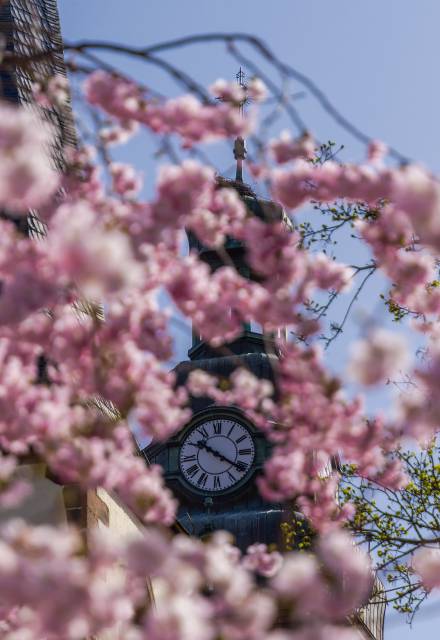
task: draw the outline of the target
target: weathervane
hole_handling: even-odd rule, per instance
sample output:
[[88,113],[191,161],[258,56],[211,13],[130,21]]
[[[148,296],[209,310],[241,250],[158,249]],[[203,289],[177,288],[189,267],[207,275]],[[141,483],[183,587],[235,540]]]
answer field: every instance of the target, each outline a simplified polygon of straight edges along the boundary
[[[236,181],[243,182],[243,161],[246,157],[247,150],[246,149],[244,138],[239,135],[234,142],[233,153],[237,163],[236,168]],[[238,73],[236,75],[237,82],[243,90],[244,93],[247,88],[245,81],[246,77],[240,65]],[[248,101],[245,94],[239,108],[242,116],[244,112],[244,106]]]
[[[245,81],[246,79],[246,75],[240,66],[238,73],[235,76],[238,84],[242,89],[244,93],[244,95],[247,89],[247,86]],[[245,104],[248,100],[245,94],[243,98],[243,99],[240,104],[240,112],[243,113]]]

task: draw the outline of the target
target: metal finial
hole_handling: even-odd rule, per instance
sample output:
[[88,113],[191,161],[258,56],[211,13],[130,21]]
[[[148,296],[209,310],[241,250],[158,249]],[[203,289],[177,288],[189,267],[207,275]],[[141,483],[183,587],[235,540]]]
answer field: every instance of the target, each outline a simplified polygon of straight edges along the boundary
[[243,161],[246,157],[246,151],[245,140],[240,136],[235,139],[233,149],[234,157],[237,163],[236,168],[236,181],[243,182]]
[[239,85],[243,87],[245,87],[245,80],[246,76],[240,65],[240,67],[238,73],[236,74],[236,78]]
[[[243,182],[243,161],[246,157],[246,151],[245,142],[242,137],[237,137],[234,142],[233,153],[237,162],[236,169],[236,181]],[[245,82],[246,76],[241,66],[236,76],[237,82],[240,86],[245,91],[247,87]],[[239,106],[241,115],[243,115],[245,105],[247,100],[245,95]]]
[[[245,93],[247,88],[246,79],[246,75],[241,66],[240,66],[239,70],[235,77],[239,86],[243,89]],[[243,99],[240,103],[239,107],[241,115],[242,113],[243,115],[245,103],[246,105],[248,101],[248,100],[245,94],[243,98]]]

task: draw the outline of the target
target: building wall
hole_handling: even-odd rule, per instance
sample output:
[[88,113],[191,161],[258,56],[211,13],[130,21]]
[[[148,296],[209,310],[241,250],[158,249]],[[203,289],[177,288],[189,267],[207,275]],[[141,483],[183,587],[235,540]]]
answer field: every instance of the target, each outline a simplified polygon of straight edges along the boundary
[[367,605],[359,610],[354,620],[361,632],[363,638],[373,638],[376,640],[383,640],[384,634],[384,627],[386,604],[386,596],[384,587],[376,575],[374,583],[372,595]]
[[64,496],[64,488],[46,476],[46,465],[37,463],[34,464],[30,463],[21,465],[16,475],[30,484],[31,492],[18,507],[9,509],[3,508],[0,509],[0,525],[13,518],[22,518],[27,522],[34,525],[42,525],[46,524],[55,525],[60,525],[68,522],[68,518]]
[[[143,535],[143,525],[138,519],[119,499],[116,495],[108,492],[103,489],[99,489],[96,491],[89,491],[87,497],[87,528],[89,535],[95,527],[107,530],[120,541],[129,540]],[[99,640],[124,640],[124,636],[119,626],[115,627],[99,635]],[[113,567],[107,574],[104,579],[110,581],[124,579],[124,566],[121,564]],[[153,596],[151,587],[146,576],[149,599],[148,605],[153,603]]]
[[[38,116],[50,124],[53,132],[53,138],[48,152],[52,165],[59,170],[63,170],[65,163],[65,149],[76,145],[75,128],[70,99],[63,104],[52,106],[43,106],[35,102],[33,94],[33,84],[37,82],[46,82],[55,75],[66,76],[61,34],[56,0],[0,0],[0,35],[5,44],[7,54],[13,56],[12,60],[0,62],[0,99],[20,105],[37,112]],[[36,211],[29,211],[27,219],[23,216],[16,216],[1,210],[0,215],[14,220],[18,227],[27,235],[34,237],[41,237],[45,235],[45,228]]]
[[63,148],[67,145],[74,145],[76,140],[70,102],[63,107],[43,107],[34,102],[32,87],[33,83],[47,80],[56,75],[66,75],[61,34],[56,0],[6,0],[0,4],[0,31],[6,40],[6,49],[12,55],[25,60],[21,63],[17,60],[10,66],[3,65],[0,71],[0,94],[3,98],[29,107],[38,111],[41,116],[52,125],[55,135],[52,151],[52,158],[55,165],[61,169],[63,165]]

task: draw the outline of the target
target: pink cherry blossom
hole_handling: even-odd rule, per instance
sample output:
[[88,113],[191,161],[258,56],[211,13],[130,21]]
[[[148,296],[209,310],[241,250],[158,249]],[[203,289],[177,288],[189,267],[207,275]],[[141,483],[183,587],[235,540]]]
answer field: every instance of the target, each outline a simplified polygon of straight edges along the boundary
[[319,288],[325,290],[345,291],[350,288],[353,275],[353,269],[330,259],[324,253],[318,253],[312,260],[309,268],[310,276]]
[[219,79],[208,88],[213,97],[223,101],[234,103],[238,105],[245,99],[245,90],[241,85],[235,82],[229,82],[223,79]]
[[437,547],[425,547],[416,551],[416,552],[412,561],[412,567],[420,576],[424,586],[427,590],[431,590],[437,587],[440,587],[440,549]]
[[409,362],[406,343],[403,337],[382,329],[376,329],[365,339],[357,342],[352,345],[351,352],[351,359],[349,365],[349,374],[358,382],[365,385],[373,385],[399,373],[401,371],[405,369]]
[[55,105],[61,107],[69,100],[69,84],[67,78],[60,74],[56,74],[46,81],[34,83],[33,90],[34,98],[39,105],[48,108]]
[[132,166],[119,163],[113,163],[110,168],[110,172],[112,177],[112,189],[118,194],[127,197],[133,197],[138,193],[142,186],[141,179]]
[[[320,326],[308,309],[316,291],[345,291],[355,276],[349,267],[305,246],[300,236],[279,222],[255,218],[238,191],[206,165],[193,160],[161,167],[152,197],[139,198],[142,182],[133,166],[109,161],[109,181],[93,148],[65,149],[66,171],[58,178],[49,167],[45,153],[52,136],[26,111],[2,105],[0,131],[0,208],[26,215],[28,207],[38,207],[49,231],[41,243],[19,235],[11,222],[1,221],[0,257],[0,504],[12,507],[25,493],[15,474],[21,457],[33,452],[62,483],[75,483],[84,490],[101,488],[113,493],[150,528],[143,539],[117,541],[91,536],[87,556],[77,533],[10,522],[0,532],[0,630],[8,638],[71,640],[117,631],[128,640],[158,639],[313,640],[354,637],[346,621],[371,593],[372,573],[367,559],[339,529],[354,514],[351,503],[341,507],[336,500],[339,477],[331,462],[336,454],[356,467],[359,476],[397,490],[407,481],[392,454],[404,434],[426,442],[437,431],[440,417],[437,387],[440,370],[438,316],[440,309],[436,256],[440,245],[439,188],[436,178],[418,164],[397,168],[385,165],[383,144],[371,142],[365,163],[312,162],[315,142],[309,133],[296,140],[284,132],[261,152],[253,176],[267,180],[272,196],[294,212],[312,201],[363,203],[354,232],[369,252],[372,270],[380,269],[392,302],[406,306],[428,341],[428,359],[411,372],[416,388],[398,398],[392,421],[386,413],[366,419],[361,397],[346,399],[344,378],[332,374],[314,340]],[[173,524],[178,506],[158,466],[148,466],[137,453],[127,421],[135,418],[138,430],[150,439],[166,441],[190,421],[189,395],[210,398],[215,405],[233,406],[263,432],[273,447],[256,484],[268,501],[292,501],[315,533],[313,552],[282,555],[257,542],[243,556],[227,534],[218,532],[203,543],[188,536],[167,537],[162,531]],[[252,117],[239,114],[242,99],[264,100],[265,88],[257,78],[245,87],[219,80],[211,89],[220,102],[203,102],[189,94],[164,101],[125,77],[96,70],[85,82],[86,98],[107,120],[98,135],[104,157],[143,126],[154,136],[177,135],[183,147],[248,134],[253,125]],[[244,323],[258,322],[267,337],[281,327],[291,329],[302,339],[275,342],[271,382],[237,366],[227,383],[200,370],[191,372],[186,387],[176,388],[176,375],[165,364],[174,356],[168,314],[161,301],[165,291],[205,341],[223,348],[242,332]],[[376,327],[354,346],[348,376],[367,386],[406,372],[408,361],[404,338]],[[421,550],[412,563],[428,590],[438,586],[438,547]],[[196,236],[204,248],[220,256],[216,271],[195,254],[182,255],[184,228]],[[55,77],[36,88],[39,104],[60,104],[67,96],[65,81]],[[240,273],[223,244],[228,239],[235,239],[252,277]],[[153,579],[155,606],[147,607],[146,574]],[[123,562],[124,575],[113,568]]]
[[134,83],[127,80],[120,76],[99,70],[90,75],[86,80],[84,88],[85,95],[89,103],[93,105],[98,105],[102,107],[109,113],[117,117],[121,117],[128,112],[131,104],[141,99],[141,93]]
[[[198,397],[208,396],[212,398],[222,397],[221,392],[217,386],[218,382],[217,378],[199,369],[192,370],[188,376],[187,387],[189,391],[193,396]],[[216,395],[220,392],[220,396]]]
[[255,544],[248,547],[248,548],[242,562],[245,567],[258,573],[266,577],[271,577],[275,575],[281,567],[283,563],[281,554],[275,551],[270,552],[265,544]]
[[203,104],[192,95],[188,95],[168,100],[161,104],[144,93],[132,82],[120,76],[113,75],[103,71],[96,71],[87,78],[84,89],[86,98],[92,105],[98,106],[112,116],[124,120],[136,121],[147,126],[155,133],[178,133],[182,138],[184,144],[190,146],[197,142],[214,140],[225,137],[245,136],[250,130],[251,124],[249,120],[242,117],[237,108],[225,102],[214,105]]
[[140,124],[134,121],[126,120],[128,121],[122,121],[118,124],[108,126],[101,129],[99,133],[100,140],[107,146],[126,143],[131,137],[137,133]]
[[275,160],[278,164],[282,164],[298,158],[311,159],[314,155],[316,144],[310,134],[306,133],[295,141],[288,130],[285,130],[281,132],[279,139],[273,140],[269,143],[269,148]]
[[160,593],[161,597],[154,609],[147,618],[145,625],[145,636],[152,640],[211,640],[213,635],[210,623],[210,618],[212,614],[209,604],[201,598],[183,594],[167,595]]
[[57,531],[49,527],[29,528],[21,521],[12,521],[2,530],[2,567],[0,585],[3,605],[25,606],[28,611],[27,615],[15,618],[22,635],[27,627],[31,637],[43,636],[52,639],[59,637],[76,638],[111,627],[119,619],[127,619],[131,612],[129,597],[124,594],[122,583],[109,582],[105,591],[105,605],[97,607],[92,594],[93,585],[99,585],[99,574],[109,563],[102,562],[93,567],[80,557],[80,538],[71,531],[63,530]]
[[141,269],[132,252],[127,236],[116,229],[106,229],[99,219],[99,215],[85,200],[73,204],[67,203],[60,206],[51,220],[48,248],[51,260],[66,278],[66,283],[71,282],[77,284],[83,294],[97,300],[105,292],[111,293],[124,287],[137,285],[141,280]]
[[307,554],[292,554],[286,558],[282,567],[271,581],[274,590],[284,598],[295,602],[295,611],[300,619],[306,619],[310,616],[330,621],[342,620],[345,615],[364,602],[368,597],[372,586],[373,578],[367,556],[351,544],[349,536],[340,532],[334,532],[320,539],[315,556]]
[[24,108],[17,108],[3,103],[0,107],[0,151],[2,158],[0,169],[0,207],[11,210],[23,215],[27,214],[27,209],[37,207],[45,203],[54,193],[59,183],[59,178],[54,170],[50,165],[48,150],[53,134],[47,124],[38,120],[34,114]]
[[288,233],[284,224],[280,223],[269,224],[254,218],[248,221],[243,231],[243,237],[247,250],[248,259],[251,267],[258,273],[267,277],[265,284],[269,290],[278,289],[299,280],[304,277],[306,256],[298,247],[299,237],[294,233]]
[[230,189],[219,189],[212,193],[211,200],[208,206],[194,208],[188,216],[185,223],[186,228],[194,232],[199,240],[205,245],[211,247],[219,247],[224,243],[227,233],[233,233],[236,237],[240,237],[246,216],[245,208],[243,205],[236,192]]
[[409,165],[394,173],[392,195],[393,201],[408,214],[415,231],[421,241],[438,250],[440,238],[440,229],[438,221],[438,211],[440,192],[439,185],[425,169],[416,165]]
[[[51,306],[59,298],[63,299],[64,293],[61,289],[57,289],[58,279],[58,274],[55,267],[47,257],[47,247],[41,243],[32,242],[18,233],[10,222],[0,221],[0,277],[2,281],[2,286],[0,298],[0,325],[17,323],[25,319],[27,315],[45,306]],[[13,263],[14,268],[10,269]]]
[[367,153],[367,157],[370,163],[380,165],[387,154],[388,148],[386,144],[379,140],[373,140],[368,144]]
[[288,171],[277,169],[272,172],[272,190],[274,198],[289,208],[294,209],[304,204],[308,196],[311,200],[315,196],[313,189],[309,182],[312,180],[312,168],[310,164],[304,160],[296,160],[292,168]]
[[262,80],[257,77],[253,77],[248,81],[246,88],[247,94],[252,101],[259,102],[263,102],[267,99],[268,95],[268,91],[266,86]]
[[152,224],[156,229],[163,229],[181,227],[187,217],[194,211],[201,209],[209,208],[214,186],[214,173],[209,167],[204,167],[193,161],[186,161],[180,166],[168,166],[161,168],[157,182],[158,195],[152,206],[151,212]]

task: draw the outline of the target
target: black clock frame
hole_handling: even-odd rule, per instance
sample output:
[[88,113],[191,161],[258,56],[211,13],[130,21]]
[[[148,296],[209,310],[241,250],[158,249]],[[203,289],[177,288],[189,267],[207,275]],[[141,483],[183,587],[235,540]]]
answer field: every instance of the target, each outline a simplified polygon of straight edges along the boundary
[[[206,498],[216,499],[222,497],[235,499],[241,496],[249,487],[253,478],[260,472],[267,457],[269,446],[262,432],[256,428],[253,424],[239,408],[232,406],[211,406],[194,414],[191,419],[180,432],[165,443],[150,446],[145,452],[148,459],[153,462],[166,447],[168,451],[168,464],[166,465],[165,476],[171,487],[177,493],[183,493],[186,499],[196,502],[203,503]],[[180,450],[183,443],[189,433],[200,424],[209,420],[218,418],[233,420],[243,425],[250,432],[255,448],[255,457],[247,473],[233,486],[217,492],[200,489],[189,483],[184,477],[180,467]]]

